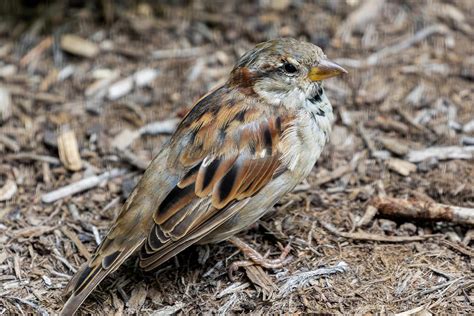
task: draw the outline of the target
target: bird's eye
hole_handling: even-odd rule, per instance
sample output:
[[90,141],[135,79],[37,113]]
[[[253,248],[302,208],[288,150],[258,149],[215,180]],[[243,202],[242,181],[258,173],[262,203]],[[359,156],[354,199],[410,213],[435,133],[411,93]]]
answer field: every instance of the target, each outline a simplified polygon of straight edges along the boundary
[[290,74],[296,73],[297,72],[297,68],[292,64],[288,62],[286,62],[283,66],[283,67],[285,71],[286,72]]

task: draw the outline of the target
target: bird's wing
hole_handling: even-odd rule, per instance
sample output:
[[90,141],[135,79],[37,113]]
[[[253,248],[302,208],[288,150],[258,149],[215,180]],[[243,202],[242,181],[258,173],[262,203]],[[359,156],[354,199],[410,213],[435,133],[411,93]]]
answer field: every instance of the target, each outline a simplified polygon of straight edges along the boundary
[[136,250],[142,247],[140,254],[140,266],[146,270],[151,270],[216,229],[245,205],[247,198],[253,196],[284,168],[282,161],[281,142],[285,128],[291,124],[291,117],[278,114],[276,107],[248,103],[245,98],[228,92],[221,88],[200,100],[183,120],[167,146],[151,164],[125,204],[119,217],[90,261],[78,271],[67,287],[73,293],[63,308],[63,314],[72,314],[103,278],[115,269]]

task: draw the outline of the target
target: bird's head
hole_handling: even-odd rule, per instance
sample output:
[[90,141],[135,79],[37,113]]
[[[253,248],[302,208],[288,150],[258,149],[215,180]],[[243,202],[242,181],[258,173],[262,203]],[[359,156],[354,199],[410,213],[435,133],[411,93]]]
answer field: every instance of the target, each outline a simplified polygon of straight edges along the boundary
[[310,43],[290,38],[282,38],[261,43],[241,57],[232,71],[229,83],[242,88],[246,93],[255,93],[274,104],[287,103],[298,103],[304,99],[309,99],[321,91],[321,81],[348,72],[343,68],[327,59],[321,48]]

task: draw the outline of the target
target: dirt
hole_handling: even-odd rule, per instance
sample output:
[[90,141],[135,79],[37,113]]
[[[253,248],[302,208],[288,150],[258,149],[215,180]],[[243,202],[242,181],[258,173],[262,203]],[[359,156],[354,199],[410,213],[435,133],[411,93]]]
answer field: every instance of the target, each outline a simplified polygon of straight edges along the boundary
[[[246,259],[228,242],[190,248],[152,273],[141,273],[135,256],[99,286],[82,306],[82,314],[250,314],[313,313],[370,315],[409,312],[403,315],[456,314],[474,313],[474,257],[472,224],[370,214],[373,198],[385,196],[438,203],[474,210],[474,156],[432,158],[410,163],[410,152],[433,147],[455,146],[467,151],[474,144],[474,3],[469,0],[447,1],[261,1],[255,2],[232,1],[123,2],[51,2],[44,4],[5,2],[0,27],[0,89],[11,97],[0,97],[0,314],[56,314],[64,303],[63,290],[72,275],[97,246],[150,159],[159,152],[170,133],[132,134],[148,123],[182,117],[198,98],[224,80],[238,56],[257,43],[274,37],[287,36],[308,40],[322,47],[328,56],[350,70],[348,75],[327,81],[325,88],[337,114],[331,141],[307,180],[280,201],[268,216],[239,236],[261,253],[270,252],[270,257],[279,257],[281,246],[291,241],[293,261],[282,269],[240,268],[233,283],[228,277],[227,268],[233,261]],[[125,169],[124,174],[89,189],[45,204],[43,194],[117,168]],[[115,88],[124,95],[114,99],[109,86],[144,69],[155,75],[142,86],[127,82]],[[61,40],[65,34],[74,34],[90,42],[73,46],[81,52],[68,53]],[[303,273],[331,267],[333,273],[305,278]],[[59,136],[66,130],[72,131],[77,143]],[[295,286],[284,291],[287,283],[299,276]]]

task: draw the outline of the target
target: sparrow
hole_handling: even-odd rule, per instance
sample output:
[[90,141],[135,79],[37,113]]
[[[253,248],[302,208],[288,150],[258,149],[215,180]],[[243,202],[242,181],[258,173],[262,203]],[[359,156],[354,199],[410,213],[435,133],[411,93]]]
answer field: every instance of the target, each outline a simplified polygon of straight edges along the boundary
[[327,58],[321,48],[310,43],[290,38],[281,38],[258,44],[239,59],[225,83],[200,99],[183,119],[170,139],[150,164],[123,206],[116,220],[90,260],[81,267],[65,288],[70,295],[62,310],[62,315],[72,315],[99,283],[134,253],[138,253],[141,268],[146,271],[152,270],[191,245],[212,243],[230,239],[243,251],[245,247],[232,236],[256,222],[284,195],[289,192],[309,174],[329,139],[333,117],[332,107],[324,91],[321,81],[348,72]]

